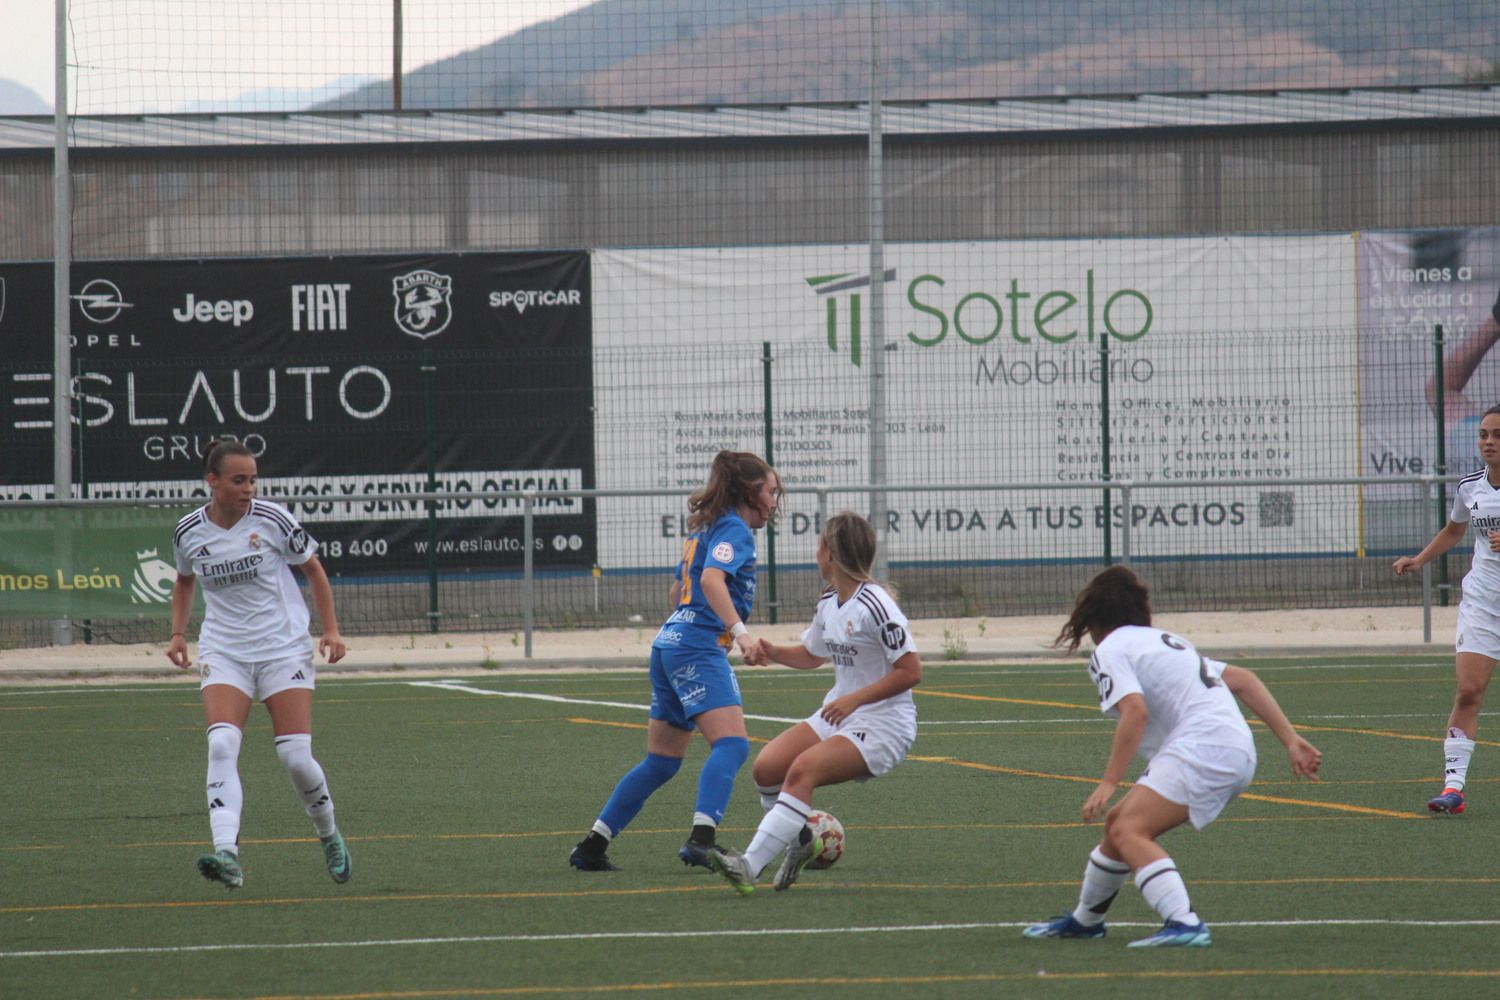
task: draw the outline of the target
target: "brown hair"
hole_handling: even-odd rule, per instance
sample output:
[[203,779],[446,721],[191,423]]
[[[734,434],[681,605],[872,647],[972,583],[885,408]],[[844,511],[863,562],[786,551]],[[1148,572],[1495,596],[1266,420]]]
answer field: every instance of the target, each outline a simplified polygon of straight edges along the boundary
[[222,439],[214,438],[206,445],[203,456],[206,472],[215,475],[221,474],[224,459],[231,455],[239,455],[254,458],[253,452],[244,444],[234,439]]
[[1083,637],[1095,628],[1108,630],[1127,625],[1149,626],[1151,622],[1149,588],[1135,573],[1125,566],[1110,566],[1096,575],[1077,595],[1070,617],[1054,641],[1053,646],[1063,646],[1070,652],[1077,650]]
[[[689,531],[698,531],[710,525],[726,512],[742,504],[752,505],[760,488],[776,472],[762,459],[753,453],[722,450],[714,457],[707,484],[689,497],[687,527]],[[782,495],[778,477],[776,495]]]
[[862,582],[875,582],[870,572],[875,556],[877,544],[876,534],[870,522],[860,514],[844,511],[830,517],[824,524],[819,540],[827,547],[830,559],[834,566],[854,580]]

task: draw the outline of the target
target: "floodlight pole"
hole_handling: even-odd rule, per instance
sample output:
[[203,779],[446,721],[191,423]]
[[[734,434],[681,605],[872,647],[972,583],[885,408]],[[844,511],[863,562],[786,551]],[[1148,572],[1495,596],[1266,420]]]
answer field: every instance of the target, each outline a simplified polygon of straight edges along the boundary
[[392,55],[393,61],[392,76],[393,110],[402,111],[402,95],[403,27],[402,0],[393,0],[393,38]]
[[55,0],[55,60],[53,205],[54,265],[53,297],[54,317],[54,391],[53,396],[54,486],[56,499],[70,499],[72,490],[72,454],[71,425],[72,405],[70,315],[71,203],[67,133],[67,89],[66,54],[67,0]]
[[883,146],[881,91],[881,53],[879,0],[870,0],[870,90],[868,175],[870,323],[867,356],[869,363],[869,481],[872,487],[869,497],[870,517],[880,543],[872,570],[876,579],[887,579],[888,571],[885,542],[887,538],[886,496],[883,487],[888,480],[887,465],[884,324]]
[[[71,190],[68,161],[66,44],[67,0],[55,0],[54,67],[55,71],[53,204],[54,266],[53,282],[54,346],[53,413],[54,497],[60,500],[72,497],[72,415],[73,409],[70,306],[71,214]],[[53,644],[70,645],[73,638],[71,621],[65,617],[52,621]],[[62,552],[71,551],[65,533],[59,532],[56,543]]]

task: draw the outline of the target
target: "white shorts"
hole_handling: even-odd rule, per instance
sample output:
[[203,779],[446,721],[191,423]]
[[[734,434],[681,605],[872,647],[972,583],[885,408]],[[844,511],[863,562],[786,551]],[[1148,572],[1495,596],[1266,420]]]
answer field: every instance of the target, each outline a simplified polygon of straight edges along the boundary
[[836,727],[816,712],[805,720],[821,741],[837,735],[845,737],[859,750],[871,777],[878,777],[894,769],[904,758],[915,740],[915,726],[907,721],[882,714],[867,714],[857,710]]
[[274,660],[245,663],[230,659],[220,654],[212,653],[205,657],[200,655],[200,689],[215,684],[223,684],[235,687],[253,700],[263,701],[285,690],[301,688],[310,689],[315,688],[315,668],[310,654]]
[[1476,653],[1500,661],[1500,626],[1500,622],[1494,614],[1475,607],[1471,600],[1460,600],[1455,637],[1455,648],[1458,653]]
[[1256,760],[1255,753],[1238,747],[1201,744],[1173,744],[1163,748],[1152,758],[1137,782],[1172,802],[1188,807],[1190,825],[1200,830],[1213,821],[1228,804],[1249,786],[1254,775]]

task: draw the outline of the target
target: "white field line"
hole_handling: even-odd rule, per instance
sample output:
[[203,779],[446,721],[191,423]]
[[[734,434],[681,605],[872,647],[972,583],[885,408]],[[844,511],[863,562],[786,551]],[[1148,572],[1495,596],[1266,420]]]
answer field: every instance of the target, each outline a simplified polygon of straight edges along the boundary
[[[629,709],[641,712],[649,712],[649,705],[610,701],[582,699],[539,693],[484,689],[457,682],[443,681],[409,681],[410,686],[433,688],[487,696],[493,696],[577,705],[586,705]],[[791,724],[803,721],[803,718],[789,718],[747,714],[743,717],[754,720]]]
[[[1020,929],[1029,925],[1030,921],[835,927],[636,931],[539,934],[509,934],[307,942],[233,943],[102,948],[0,951],[0,960],[7,959],[175,954],[238,951],[275,951],[466,944],[577,942],[619,940],[676,939],[687,937],[772,937],[906,933],[938,933],[959,931]],[[1459,927],[1500,927],[1500,919],[1450,920],[1379,919],[1270,920],[1214,921],[1212,928],[1369,927],[1398,927],[1443,929]],[[1159,929],[1159,922],[1110,921],[1112,927]]]
[[[625,708],[640,712],[649,711],[649,705],[636,705],[630,702],[600,702],[590,699],[576,699],[558,694],[539,694],[534,691],[493,691],[488,688],[476,688],[459,681],[401,681],[415,688],[437,688],[441,691],[461,691],[466,694],[486,694],[493,697],[509,697],[513,699],[530,699],[536,702],[552,702],[561,705],[594,705],[603,708]],[[1089,715],[1082,718],[976,718],[972,720],[917,720],[916,725],[920,730],[932,726],[1045,726],[1049,724],[1114,723],[1103,715]],[[1432,712],[1410,712],[1402,715],[1298,715],[1305,720],[1369,720],[1373,718],[1433,718]],[[782,718],[777,715],[755,715],[745,714],[745,718],[752,718],[763,723],[801,723],[802,718]]]

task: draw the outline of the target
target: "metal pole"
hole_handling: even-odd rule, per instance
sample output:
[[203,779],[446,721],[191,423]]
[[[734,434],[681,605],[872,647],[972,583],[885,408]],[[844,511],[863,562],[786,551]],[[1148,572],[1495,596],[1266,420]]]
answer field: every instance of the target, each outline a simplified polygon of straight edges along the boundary
[[[873,487],[869,499],[871,520],[880,543],[887,537],[886,495],[882,487],[888,480],[887,464],[884,329],[883,143],[881,89],[881,44],[879,0],[870,0],[870,99],[868,177],[870,308],[869,366],[869,479]],[[872,572],[877,579],[888,579],[885,544],[879,544]]]
[[[1435,474],[1440,477],[1447,474],[1446,451],[1446,420],[1444,388],[1445,369],[1444,352],[1444,331],[1441,323],[1434,326],[1434,408],[1436,448]],[[1448,555],[1445,551],[1438,559],[1438,577],[1439,599],[1443,607],[1448,606],[1450,590]],[[1447,523],[1446,485],[1439,482],[1437,497],[1437,526],[1440,531]]]
[[524,658],[532,659],[535,603],[534,586],[534,559],[533,555],[534,535],[534,507],[537,497],[533,494],[529,493],[524,496],[523,529],[524,551],[523,560]]
[[[71,189],[68,150],[67,47],[67,0],[55,0],[55,25],[54,58],[55,65],[53,206],[54,264],[53,299],[54,321],[54,381],[53,406],[54,494],[58,500],[72,497],[72,430],[73,396],[70,299],[72,242],[71,237]],[[62,617],[53,621],[53,642],[58,645],[72,644],[71,621]]]
[[[435,389],[434,385],[436,368],[430,351],[424,350],[422,354],[421,370],[423,374],[424,424],[427,464],[427,490],[436,493]],[[435,501],[427,501],[428,553],[429,633],[439,632],[440,613],[437,544],[437,509]]]
[[1128,481],[1122,481],[1119,485],[1121,495],[1123,515],[1120,536],[1120,563],[1127,566],[1130,562],[1131,544],[1131,510],[1132,506],[1131,493],[1131,487]]
[[[762,361],[763,371],[763,404],[764,456],[767,463],[774,466],[773,450],[772,395],[772,355],[770,342],[763,341]],[[776,533],[774,525],[768,525],[766,530],[767,538],[767,550],[768,622],[773,625],[778,623],[777,576],[776,551],[775,545]]]
[[[1107,331],[1101,333],[1100,346],[1101,375],[1100,388],[1101,468],[1101,479],[1107,483],[1111,477],[1109,408],[1109,336]],[[1109,566],[1112,562],[1112,518],[1110,489],[1106,486],[1103,491],[1103,523],[1102,528],[1104,565]]]
[[[1422,566],[1423,640],[1424,644],[1431,642],[1432,618],[1432,567],[1430,562]],[[1430,480],[1423,486],[1424,499],[1430,499],[1435,483]],[[1419,530],[1418,537],[1422,536]]]
[[392,94],[393,110],[401,111],[403,102],[402,94],[403,76],[403,27],[402,0],[393,0]]

